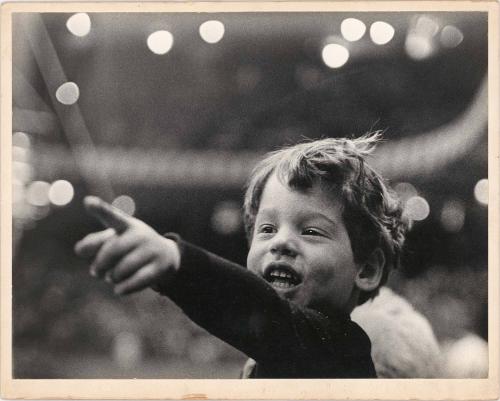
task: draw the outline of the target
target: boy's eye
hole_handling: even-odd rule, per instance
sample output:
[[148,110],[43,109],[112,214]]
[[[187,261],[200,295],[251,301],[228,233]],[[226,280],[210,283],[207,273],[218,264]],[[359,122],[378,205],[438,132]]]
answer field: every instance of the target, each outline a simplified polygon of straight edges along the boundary
[[319,236],[323,235],[319,230],[312,228],[307,228],[302,231],[303,235]]
[[258,232],[261,233],[273,233],[275,232],[275,228],[271,225],[269,224],[265,224],[260,226],[259,227]]

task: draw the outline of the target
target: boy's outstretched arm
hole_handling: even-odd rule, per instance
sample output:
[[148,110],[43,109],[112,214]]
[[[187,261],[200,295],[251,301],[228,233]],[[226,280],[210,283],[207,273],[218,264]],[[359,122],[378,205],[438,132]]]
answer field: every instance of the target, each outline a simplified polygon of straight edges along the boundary
[[79,256],[91,260],[90,273],[97,277],[105,277],[107,281],[114,285],[114,292],[121,295],[132,293],[155,285],[160,279],[164,283],[168,283],[180,266],[180,254],[177,244],[172,240],[160,235],[145,223],[124,213],[96,197],[89,196],[84,199],[84,206],[88,213],[98,219],[108,229],[98,232],[89,234],[75,245],[75,251]]

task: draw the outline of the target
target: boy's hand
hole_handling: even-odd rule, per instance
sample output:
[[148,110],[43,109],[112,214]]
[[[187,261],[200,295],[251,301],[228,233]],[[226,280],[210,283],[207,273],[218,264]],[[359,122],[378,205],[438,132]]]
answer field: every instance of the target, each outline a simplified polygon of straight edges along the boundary
[[138,291],[148,287],[157,285],[160,281],[164,283],[171,279],[180,266],[180,251],[175,241],[163,237],[143,222],[124,213],[96,197],[89,196],[84,199],[84,204],[87,212],[98,219],[107,229],[103,231],[89,234],[75,245],[75,251],[79,256],[92,260],[89,273],[94,276],[104,278],[109,282],[113,284],[115,293],[122,295]]

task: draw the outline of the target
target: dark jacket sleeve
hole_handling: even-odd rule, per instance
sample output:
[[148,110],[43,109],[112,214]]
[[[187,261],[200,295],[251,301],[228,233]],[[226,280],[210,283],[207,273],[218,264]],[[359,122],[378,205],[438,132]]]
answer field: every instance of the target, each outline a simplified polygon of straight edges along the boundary
[[[181,266],[174,279],[166,285],[159,285],[159,291],[173,300],[186,314],[192,320],[216,336],[230,344],[265,366],[271,366],[278,360],[293,369],[301,369],[300,365],[317,365],[322,357],[329,366],[339,363],[346,370],[344,360],[347,352],[349,357],[356,357],[346,341],[362,341],[355,346],[356,351],[367,339],[369,352],[369,340],[361,329],[346,316],[331,316],[327,317],[316,311],[298,306],[281,298],[267,282],[241,266],[233,263],[184,241],[174,234],[166,235],[178,243],[181,253]],[[353,338],[353,334],[359,335],[357,328],[361,331],[361,338]]]

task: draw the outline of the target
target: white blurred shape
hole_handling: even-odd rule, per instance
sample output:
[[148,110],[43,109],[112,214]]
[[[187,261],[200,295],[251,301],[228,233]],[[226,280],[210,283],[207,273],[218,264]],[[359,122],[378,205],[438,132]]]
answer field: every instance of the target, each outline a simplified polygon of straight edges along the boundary
[[328,67],[333,68],[338,68],[344,65],[348,61],[349,57],[349,53],[348,49],[341,45],[334,43],[325,45],[322,51],[322,57],[324,62]]
[[17,146],[13,146],[12,149],[12,160],[15,161],[22,162],[26,163],[30,161],[30,150],[29,148]]
[[463,40],[464,36],[460,29],[456,27],[451,25],[447,25],[442,29],[440,37],[441,44],[445,47],[449,48],[453,48],[458,46]]
[[74,194],[74,190],[72,184],[65,180],[58,180],[53,182],[49,189],[48,196],[51,203],[58,206],[63,206],[71,202],[73,198]]
[[32,212],[32,216],[34,220],[41,220],[44,218],[48,215],[50,211],[50,207],[46,205],[42,206],[40,206],[33,209]]
[[13,178],[17,179],[24,182],[27,182],[31,180],[33,176],[33,167],[28,163],[13,160]]
[[454,233],[459,232],[462,228],[464,224],[465,218],[465,205],[461,201],[454,199],[445,202],[442,209],[440,217],[441,223],[444,229],[449,232]]
[[30,146],[30,142],[31,142],[30,138],[26,133],[22,132],[14,132],[12,136],[12,145],[24,148],[28,148]]
[[400,182],[394,186],[394,190],[398,195],[402,202],[405,202],[410,198],[414,196],[418,195],[417,189],[410,183],[406,182]]
[[78,85],[73,82],[66,82],[60,86],[56,91],[56,97],[59,102],[65,105],[71,105],[77,102],[80,94]]
[[366,25],[361,21],[357,19],[353,18],[347,18],[342,21],[341,26],[341,31],[342,35],[346,40],[351,41],[356,41],[362,38],[366,31]]
[[121,210],[125,213],[132,216],[134,215],[136,209],[136,205],[134,199],[127,195],[120,195],[115,199],[113,200],[112,205],[117,208]]
[[474,190],[474,194],[477,201],[478,202],[483,205],[488,205],[488,179],[486,178],[478,181],[475,186]]
[[90,32],[91,26],[91,22],[90,18],[87,13],[78,13],[73,15],[67,20],[66,25],[68,29],[73,35],[81,37],[86,36]]
[[355,308],[351,315],[352,319],[362,327],[368,335],[372,344],[372,356],[377,374],[379,378],[428,378],[439,377],[441,368],[442,356],[438,343],[431,326],[427,319],[412,307],[409,302],[386,287],[382,287],[375,298]]
[[471,333],[448,345],[445,349],[445,376],[451,378],[484,378],[488,377],[489,358],[488,355],[488,343],[480,337]]
[[172,34],[168,31],[164,30],[160,30],[153,33],[149,35],[147,40],[147,44],[150,50],[154,53],[160,55],[166,54],[172,48],[174,40]]
[[143,358],[143,350],[141,338],[136,334],[131,332],[123,331],[114,336],[112,347],[112,351],[113,359],[120,368],[128,369],[133,367],[140,363]]
[[405,43],[405,49],[408,55],[413,59],[418,60],[422,60],[431,56],[435,51],[435,47],[433,43],[428,36],[422,35],[415,33],[409,33],[406,38]]
[[439,29],[439,25],[437,21],[433,18],[429,16],[423,15],[418,17],[415,27],[416,31],[423,35],[430,36],[434,36],[438,33]]
[[199,30],[200,35],[205,42],[212,44],[219,42],[223,37],[225,32],[225,28],[223,23],[219,21],[215,20],[210,20],[205,22],[200,25]]
[[26,195],[26,199],[28,203],[34,206],[45,206],[49,204],[49,200],[48,193],[50,188],[50,184],[46,182],[42,181],[33,181],[27,188]]
[[236,202],[228,201],[224,201],[216,205],[214,212],[211,219],[211,224],[214,231],[218,233],[223,235],[227,235],[235,233],[240,227],[241,223],[241,212],[239,207]]
[[388,23],[381,21],[377,21],[372,24],[370,28],[370,36],[373,42],[378,45],[382,45],[386,44],[391,41],[394,36],[395,32],[394,28]]
[[427,218],[430,212],[430,208],[427,200],[422,197],[418,196],[413,196],[406,201],[405,208],[405,215],[410,219],[415,221],[419,221],[423,220]]

